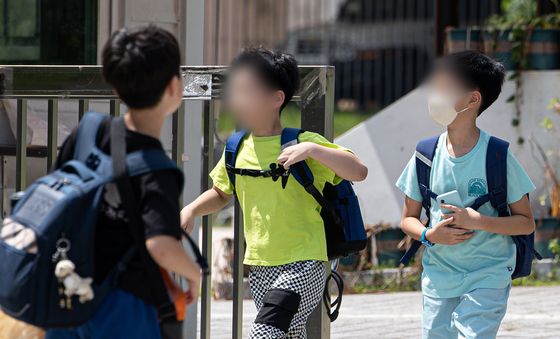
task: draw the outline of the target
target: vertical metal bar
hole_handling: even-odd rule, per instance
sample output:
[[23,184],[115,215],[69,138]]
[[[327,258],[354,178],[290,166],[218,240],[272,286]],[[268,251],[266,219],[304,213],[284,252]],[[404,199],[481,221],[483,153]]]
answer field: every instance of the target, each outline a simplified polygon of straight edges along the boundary
[[[418,83],[424,74],[425,65],[425,61],[424,52],[416,50],[415,53],[416,57],[415,68],[415,83]],[[425,12],[427,12],[426,7],[428,2],[433,0],[419,0],[416,9],[415,20],[421,20],[426,18]],[[423,49],[432,56],[436,57],[431,46],[431,40],[434,36],[422,36],[418,37],[418,34],[416,37],[422,40],[422,44],[425,48]]]
[[[364,96],[366,105],[365,109],[368,111],[371,109],[371,103],[374,102],[374,95],[372,87],[372,79],[373,77],[372,64],[376,62],[376,56],[375,58],[376,51],[369,50],[368,53],[369,55],[365,61],[364,70],[362,75]],[[364,28],[362,28],[362,42],[368,40],[368,33],[366,28],[373,20],[372,16],[373,14],[373,6],[371,1],[366,1],[364,4]]]
[[184,114],[185,112],[183,107],[184,101],[178,110],[173,114],[172,119],[172,158],[175,162],[179,168],[183,168],[184,138]]
[[393,92],[395,80],[394,75],[394,67],[395,61],[394,54],[395,48],[389,47],[383,51],[384,61],[383,70],[383,80],[386,84],[384,87],[383,106],[389,105],[392,101],[393,97]]
[[5,168],[6,164],[5,156],[0,155],[0,218],[4,218],[8,215],[9,207],[7,193],[7,179],[6,172]]
[[120,100],[118,99],[114,99],[110,100],[110,115],[114,117],[116,117],[120,115]]
[[80,99],[78,102],[78,119],[81,120],[83,116],[89,109],[89,100],[87,99]]
[[[172,152],[171,150],[173,160],[179,168],[183,169],[183,160],[182,153],[183,155],[184,135],[184,101],[172,117]],[[178,283],[181,283],[181,278],[176,274],[175,278]],[[179,201],[183,201],[182,194],[179,198]]]
[[242,339],[243,312],[244,276],[243,272],[244,240],[244,233],[242,212],[236,197],[235,199],[234,220],[234,251],[233,274],[233,308],[232,339]]
[[[358,104],[358,108],[361,112],[367,110],[367,98],[364,97],[365,78],[368,75],[364,75],[364,65],[366,57],[366,53],[365,48],[360,55],[359,59],[354,62],[353,72],[352,77],[354,79],[359,79],[353,81],[353,89],[354,93],[353,96]],[[360,46],[363,32],[365,32],[367,26],[366,21],[366,14],[365,8],[362,8],[362,11],[356,19],[356,21],[362,23],[361,28],[357,32],[352,34],[351,39],[352,40],[351,44],[354,46]],[[366,7],[365,3],[362,2],[361,6]],[[354,85],[356,83],[358,83],[358,87]]]
[[57,156],[58,140],[58,99],[48,99],[48,119],[47,142],[47,172],[51,169],[54,163]]
[[[203,101],[190,101],[188,105],[184,104],[180,106],[183,124],[179,126],[183,131],[183,148],[181,154],[182,165],[185,176],[185,185],[183,189],[183,204],[189,204],[201,194],[201,179],[208,174],[202,172],[202,164],[203,160],[200,143],[203,137]],[[211,3],[199,0],[186,0],[181,2],[180,46],[184,57],[184,63],[190,65],[204,65],[204,42],[208,39],[213,40],[211,35],[205,36],[205,32],[202,28],[206,25],[213,25],[219,18],[208,18],[206,14],[212,15]],[[196,302],[189,306],[187,316],[183,324],[183,338],[197,338],[199,307]],[[197,219],[193,233],[194,240],[198,242],[200,223]]]
[[221,44],[220,43],[220,33],[221,25],[220,27],[221,19],[221,0],[215,0],[215,16],[214,21],[215,19],[214,32],[214,41],[213,45],[214,51],[214,62],[216,65],[219,64],[220,48]]
[[[406,75],[405,84],[405,88],[406,92],[407,92],[413,89],[415,85],[414,80],[414,72],[413,68],[414,62],[413,57],[414,59],[414,47],[407,45],[405,54],[404,71]],[[406,13],[406,21],[410,22],[414,20],[414,11],[415,1],[408,0],[405,4],[407,6]],[[416,30],[412,34],[417,35]]]
[[243,259],[245,251],[244,230],[243,214],[236,196],[234,194],[234,237],[233,244],[234,248],[233,269],[233,297],[232,312],[233,316],[232,323],[232,339],[243,339],[243,310],[244,288],[244,272]]
[[[374,83],[375,99],[377,108],[380,109],[383,105],[383,94],[385,86],[383,75],[384,61],[384,54],[382,48],[378,48],[375,52],[376,54],[374,76],[375,78]],[[383,19],[383,11],[384,1],[375,1],[375,21],[379,21]],[[382,29],[385,36],[387,33],[384,25]]]
[[[403,84],[404,76],[404,70],[403,72],[404,64],[403,47],[396,47],[395,50],[395,55],[393,56],[394,68],[393,72],[394,80],[394,87],[392,101],[394,101],[401,97],[405,93]],[[395,6],[395,14],[396,20],[403,19],[404,17],[404,0],[399,0],[394,2]],[[404,38],[403,34],[403,30],[402,25],[398,32],[398,36]]]
[[435,0],[434,5],[434,19],[435,37],[433,44],[436,56],[442,56],[444,48],[445,32],[445,27],[452,26],[456,27],[458,23],[459,12],[458,11],[458,5],[457,1]]
[[[322,134],[329,140],[333,140],[334,118],[334,68],[328,68],[325,72],[321,74],[324,78],[320,80],[325,82],[325,92],[323,96],[316,99],[302,108],[302,118],[301,125],[303,129],[316,132]],[[330,320],[327,315],[324,304],[321,301],[309,317],[307,325],[307,330],[308,338],[313,339],[330,339]],[[330,274],[330,265],[326,263],[327,274]]]
[[335,87],[335,68],[328,68],[326,71],[325,87],[324,104],[324,112],[325,116],[324,121],[325,126],[324,129],[323,136],[332,141],[334,138],[334,121],[335,99],[334,93]]
[[[204,191],[209,189],[211,185],[208,174],[213,167],[214,163],[214,124],[215,102],[204,102],[204,128],[203,151],[202,190]],[[202,278],[200,329],[201,339],[209,339],[211,336],[211,276],[209,275]],[[212,261],[212,220],[210,216],[204,216],[202,219],[202,252],[210,264]]]
[[478,23],[479,17],[479,12],[478,10],[480,6],[478,1],[469,1],[469,8],[466,13],[466,25],[470,25],[474,23]]
[[16,157],[16,191],[20,191],[26,187],[27,167],[27,100],[23,99],[17,99],[17,124]]

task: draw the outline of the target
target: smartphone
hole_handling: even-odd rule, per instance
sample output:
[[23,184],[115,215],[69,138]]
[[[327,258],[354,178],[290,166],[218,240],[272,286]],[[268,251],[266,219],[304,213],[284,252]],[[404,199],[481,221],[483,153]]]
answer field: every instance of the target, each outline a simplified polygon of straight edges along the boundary
[[[464,208],[464,206],[461,198],[457,190],[454,190],[440,195],[436,198],[438,203],[441,205],[442,204],[447,204],[462,208]],[[441,211],[445,214],[452,214],[452,211],[442,208],[441,207]],[[464,233],[465,234],[470,234],[475,232],[473,230],[469,230]],[[454,226],[449,226],[452,227]]]
[[[447,204],[455,206],[462,208],[464,207],[462,200],[457,190],[454,190],[437,196],[437,201],[440,205],[443,204]],[[453,212],[452,211],[445,209],[442,208],[441,210],[444,214],[448,214]]]

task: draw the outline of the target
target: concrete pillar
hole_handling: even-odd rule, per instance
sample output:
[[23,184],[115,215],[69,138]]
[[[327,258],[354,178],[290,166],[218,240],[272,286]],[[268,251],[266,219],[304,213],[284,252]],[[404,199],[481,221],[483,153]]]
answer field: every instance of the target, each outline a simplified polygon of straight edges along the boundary
[[[185,185],[183,195],[184,204],[191,202],[201,193],[202,150],[201,152],[203,117],[203,102],[199,101],[188,101],[183,105],[184,113],[184,140],[185,160],[183,168],[185,175]],[[180,25],[178,37],[184,59],[183,64],[191,66],[203,64],[204,38],[204,0],[186,0],[182,5],[180,11]],[[184,325],[185,338],[189,339],[196,338],[197,328],[197,318],[198,306],[195,302],[189,309],[187,318]],[[200,222],[198,220],[194,232],[194,239],[198,240],[198,236]]]

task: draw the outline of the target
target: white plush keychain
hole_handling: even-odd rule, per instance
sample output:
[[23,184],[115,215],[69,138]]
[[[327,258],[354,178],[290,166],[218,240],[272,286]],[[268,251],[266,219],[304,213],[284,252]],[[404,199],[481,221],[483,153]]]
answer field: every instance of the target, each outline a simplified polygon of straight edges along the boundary
[[[73,295],[78,295],[80,303],[84,303],[94,298],[94,293],[92,287],[91,289],[92,278],[81,278],[75,271],[75,266],[73,262],[67,259],[63,259],[58,262],[55,268],[55,275],[64,286],[64,293],[67,298],[68,302]],[[65,307],[71,308],[70,304]]]

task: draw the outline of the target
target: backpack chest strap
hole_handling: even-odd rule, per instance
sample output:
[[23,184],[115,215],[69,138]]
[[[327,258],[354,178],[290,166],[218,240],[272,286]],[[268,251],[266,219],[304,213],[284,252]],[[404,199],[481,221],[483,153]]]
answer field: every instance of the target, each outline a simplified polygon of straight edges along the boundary
[[275,182],[279,177],[289,175],[289,172],[279,165],[273,164],[270,165],[270,169],[268,170],[251,169],[237,168],[229,164],[226,164],[226,169],[228,174],[239,175],[243,176],[272,178]]

